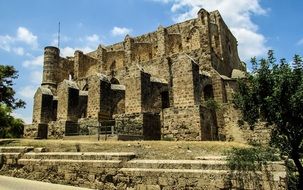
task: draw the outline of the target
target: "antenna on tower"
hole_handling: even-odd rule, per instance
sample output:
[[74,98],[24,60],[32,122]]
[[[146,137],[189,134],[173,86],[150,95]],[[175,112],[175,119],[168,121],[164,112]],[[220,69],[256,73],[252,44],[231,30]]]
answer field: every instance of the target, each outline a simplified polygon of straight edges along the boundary
[[58,50],[60,46],[60,22],[59,20],[58,29]]

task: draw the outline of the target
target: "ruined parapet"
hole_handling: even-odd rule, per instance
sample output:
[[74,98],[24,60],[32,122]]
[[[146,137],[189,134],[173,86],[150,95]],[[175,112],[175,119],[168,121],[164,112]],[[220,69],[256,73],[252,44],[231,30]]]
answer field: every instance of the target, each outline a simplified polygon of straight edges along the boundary
[[162,26],[159,26],[157,32],[158,48],[157,47],[158,52],[158,56],[160,56],[161,57],[166,55],[167,54],[167,50],[166,46],[168,38],[167,30]]
[[131,65],[133,56],[133,52],[132,51],[134,47],[134,42],[133,38],[132,38],[128,35],[127,34],[124,40],[124,45],[125,55],[125,59],[126,65],[129,65],[127,66]]
[[97,51],[97,55],[99,68],[98,69],[99,73],[104,72],[102,71],[106,69],[102,68],[102,66],[104,66],[105,61],[107,52],[105,48],[106,47],[104,47],[101,45],[99,45]]
[[74,79],[80,79],[93,75],[97,74],[100,70],[100,68],[99,61],[96,59],[90,56],[85,54],[81,51],[76,50],[74,54],[75,58],[74,59],[74,69],[73,67],[74,73]]
[[51,46],[47,46],[44,50],[44,57],[43,72],[43,76],[42,85],[51,89],[53,93],[56,91],[57,79],[57,72],[60,56],[60,50],[56,47]]

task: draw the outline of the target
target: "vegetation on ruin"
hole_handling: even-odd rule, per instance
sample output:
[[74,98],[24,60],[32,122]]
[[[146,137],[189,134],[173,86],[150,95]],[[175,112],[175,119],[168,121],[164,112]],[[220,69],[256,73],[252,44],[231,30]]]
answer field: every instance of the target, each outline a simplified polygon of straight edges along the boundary
[[275,58],[273,51],[269,51],[267,59],[260,59],[258,62],[255,57],[251,61],[254,70],[249,75],[247,79],[239,81],[239,90],[235,97],[234,102],[237,108],[241,110],[243,115],[243,119],[249,123],[252,128],[259,121],[265,121],[268,125],[272,127],[271,146],[278,148],[281,152],[281,154],[293,160],[293,162],[299,175],[299,181],[298,188],[303,190],[303,168],[302,164],[303,150],[303,63],[302,58],[298,55],[294,56],[292,64],[287,63],[285,59],[281,59],[278,63]]
[[13,84],[14,86],[13,80],[17,78],[18,77],[18,73],[16,69],[12,66],[0,65],[0,138],[16,137],[20,137],[22,135],[23,131],[23,121],[15,118],[11,115],[12,111],[18,108],[24,108],[26,103],[22,100],[18,99],[15,98],[15,91],[13,88]]
[[231,150],[227,151],[227,159],[229,167],[231,170],[244,171],[254,171],[262,169],[262,166],[266,165],[270,161],[278,161],[279,157],[276,150],[270,147],[266,147],[260,146],[256,147],[255,145],[255,147],[243,148],[232,148]]

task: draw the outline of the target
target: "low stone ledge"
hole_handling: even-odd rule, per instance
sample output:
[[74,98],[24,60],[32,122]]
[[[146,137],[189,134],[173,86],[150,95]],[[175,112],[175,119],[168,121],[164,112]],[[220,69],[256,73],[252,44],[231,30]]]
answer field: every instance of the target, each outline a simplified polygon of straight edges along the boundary
[[227,162],[226,161],[218,160],[132,160],[125,163],[125,167],[130,168],[148,168],[159,169],[163,168],[170,169],[199,169],[210,170],[208,169],[217,170],[228,170]]
[[135,158],[136,154],[132,152],[83,152],[43,152],[39,153],[29,152],[31,153],[26,153],[24,154],[24,158],[31,159],[60,159],[79,160],[122,160],[126,161]]
[[196,159],[194,160],[226,160],[227,158],[227,156],[199,156],[194,158]]
[[143,173],[148,172],[146,173],[154,172],[167,174],[170,173],[182,173],[203,174],[215,173],[218,174],[226,174],[229,172],[226,170],[211,170],[193,169],[164,169],[146,168],[122,168],[118,171],[125,172],[134,172]]
[[[75,164],[81,164],[82,166],[101,167],[116,168],[120,168],[122,167],[121,164],[122,161],[118,160],[71,160],[53,159],[19,159],[18,164],[23,165],[38,164],[52,166],[62,166],[67,165],[72,166]],[[91,168],[86,168],[89,169]]]
[[47,152],[47,149],[44,147],[36,147],[38,148],[34,148],[34,152],[36,153]]
[[21,157],[22,153],[16,153],[6,152],[2,152],[1,154],[0,152],[0,157],[2,157],[3,163],[4,164],[16,164],[18,163],[18,159]]
[[8,152],[15,153],[23,153],[28,152],[34,149],[34,147],[28,146],[30,147],[26,146],[16,146],[12,147],[0,147],[0,152],[5,153],[10,153]]

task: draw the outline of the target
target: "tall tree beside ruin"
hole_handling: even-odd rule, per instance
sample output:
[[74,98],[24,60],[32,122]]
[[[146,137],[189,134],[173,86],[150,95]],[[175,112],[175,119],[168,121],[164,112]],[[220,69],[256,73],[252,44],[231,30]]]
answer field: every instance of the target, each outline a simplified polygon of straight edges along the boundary
[[11,137],[19,137],[22,133],[23,122],[19,119],[15,119],[12,115],[11,117],[11,112],[15,109],[19,108],[23,108],[25,107],[25,103],[23,100],[15,98],[15,91],[13,88],[13,80],[17,78],[18,77],[18,73],[13,66],[0,65],[0,138]]
[[286,59],[281,59],[279,63],[277,63],[272,50],[269,50],[267,59],[262,59],[258,61],[254,58],[252,59],[253,71],[249,75],[247,81],[239,81],[239,91],[235,95],[234,104],[241,110],[243,115],[243,119],[249,123],[253,127],[255,123],[260,120],[266,122],[273,127],[271,139],[271,143],[283,153],[293,160],[298,171],[299,175],[299,189],[303,189],[303,169],[301,159],[303,155],[303,72],[303,68],[302,59],[299,55],[295,55],[293,61],[293,65],[287,64]]

